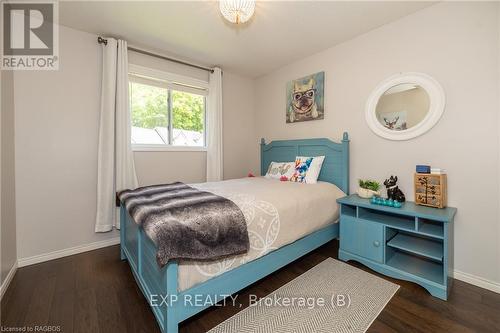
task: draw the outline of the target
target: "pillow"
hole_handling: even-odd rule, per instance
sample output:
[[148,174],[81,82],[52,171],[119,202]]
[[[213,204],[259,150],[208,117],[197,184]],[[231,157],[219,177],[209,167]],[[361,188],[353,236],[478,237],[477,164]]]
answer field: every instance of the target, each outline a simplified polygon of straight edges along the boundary
[[295,167],[293,175],[290,177],[290,181],[294,182],[298,182],[305,183],[306,175],[312,163],[313,159],[312,157],[306,158],[308,157],[297,157],[295,163]]
[[295,166],[294,162],[271,162],[267,171],[265,177],[271,179],[276,179],[280,180],[282,177],[286,177],[288,180],[292,176],[295,171]]
[[317,182],[317,180],[319,176],[325,157],[325,156],[308,157],[298,156],[297,155],[296,159],[300,159],[302,160],[310,158],[312,158],[312,162],[307,171],[305,178],[305,183],[312,184],[318,183]]

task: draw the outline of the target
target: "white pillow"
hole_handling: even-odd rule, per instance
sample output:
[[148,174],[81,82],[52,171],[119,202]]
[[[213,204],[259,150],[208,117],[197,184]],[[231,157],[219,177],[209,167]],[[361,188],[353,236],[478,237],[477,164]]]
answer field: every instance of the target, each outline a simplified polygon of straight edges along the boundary
[[271,179],[278,179],[278,180],[283,176],[287,177],[287,179],[291,179],[290,178],[293,174],[295,170],[295,166],[294,162],[271,162],[267,171],[265,177]]
[[[315,156],[317,157],[313,157],[313,159],[309,168],[305,176],[305,183],[312,184],[318,183],[317,182],[317,180],[321,171],[322,165],[324,161],[325,157],[326,156]],[[304,160],[310,157],[298,156],[295,158],[298,159]]]

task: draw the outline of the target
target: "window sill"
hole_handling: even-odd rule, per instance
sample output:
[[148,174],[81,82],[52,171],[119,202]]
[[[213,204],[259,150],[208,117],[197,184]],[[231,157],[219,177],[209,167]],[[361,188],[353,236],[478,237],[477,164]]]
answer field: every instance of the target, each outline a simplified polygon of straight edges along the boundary
[[174,146],[154,145],[132,145],[132,151],[135,152],[206,152],[208,148],[204,147],[182,146]]

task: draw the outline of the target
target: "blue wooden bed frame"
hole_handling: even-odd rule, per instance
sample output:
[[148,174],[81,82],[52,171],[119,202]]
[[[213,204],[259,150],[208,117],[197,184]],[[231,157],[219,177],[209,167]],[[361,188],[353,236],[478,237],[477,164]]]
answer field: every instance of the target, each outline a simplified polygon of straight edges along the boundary
[[[195,296],[203,300],[216,300],[215,303],[222,300],[281,268],[333,239],[337,238],[339,229],[338,223],[332,224],[250,262],[242,265],[183,291],[178,291],[178,265],[177,261],[170,261],[164,268],[159,268],[156,261],[156,246],[145,234],[144,230],[135,223],[122,205],[120,210],[121,226],[120,232],[121,244],[121,260],[127,259],[132,269],[133,274],[142,292],[148,300],[162,332],[169,333],[177,333],[179,323],[200,312],[213,304],[201,305],[195,303]],[[261,140],[261,174],[265,173],[271,161],[293,161],[297,155],[306,156],[325,156],[324,162],[319,179],[336,185],[346,193],[349,194],[349,141],[348,134],[344,133],[341,143],[336,143],[328,139],[313,139],[276,141],[266,144],[264,139]]]

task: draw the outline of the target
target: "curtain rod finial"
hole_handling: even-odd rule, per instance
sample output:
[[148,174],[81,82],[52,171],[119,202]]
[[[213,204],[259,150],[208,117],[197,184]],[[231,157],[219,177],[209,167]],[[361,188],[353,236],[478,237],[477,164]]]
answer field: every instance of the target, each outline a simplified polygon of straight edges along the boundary
[[107,45],[107,40],[103,38],[100,36],[98,36],[97,40],[99,44],[102,44]]

